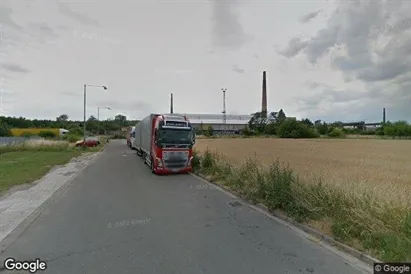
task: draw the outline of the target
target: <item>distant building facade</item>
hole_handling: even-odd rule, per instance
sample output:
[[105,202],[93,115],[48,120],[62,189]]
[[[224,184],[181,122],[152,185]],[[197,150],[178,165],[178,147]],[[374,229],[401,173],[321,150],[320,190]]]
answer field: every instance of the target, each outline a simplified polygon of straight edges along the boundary
[[246,128],[252,116],[250,115],[226,115],[226,123],[224,123],[224,116],[221,114],[180,114],[186,116],[190,121],[194,128],[198,131],[202,131],[206,130],[210,126],[212,127],[214,132],[219,133],[238,134],[242,130]]

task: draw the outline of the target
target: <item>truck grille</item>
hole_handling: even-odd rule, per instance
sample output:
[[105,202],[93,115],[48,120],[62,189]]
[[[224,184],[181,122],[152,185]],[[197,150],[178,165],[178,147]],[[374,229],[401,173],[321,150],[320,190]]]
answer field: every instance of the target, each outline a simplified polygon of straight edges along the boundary
[[172,169],[180,169],[186,167],[188,162],[188,151],[163,151],[163,159],[165,168]]
[[190,146],[187,144],[164,144],[164,147],[167,148],[177,148],[182,149],[186,149]]

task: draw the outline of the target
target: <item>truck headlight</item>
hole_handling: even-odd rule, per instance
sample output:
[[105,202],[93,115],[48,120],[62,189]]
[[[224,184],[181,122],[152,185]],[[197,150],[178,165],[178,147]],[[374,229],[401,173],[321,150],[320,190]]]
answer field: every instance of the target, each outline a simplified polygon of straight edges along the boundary
[[156,157],[156,160],[159,168],[162,168],[163,166],[162,160],[160,158]]

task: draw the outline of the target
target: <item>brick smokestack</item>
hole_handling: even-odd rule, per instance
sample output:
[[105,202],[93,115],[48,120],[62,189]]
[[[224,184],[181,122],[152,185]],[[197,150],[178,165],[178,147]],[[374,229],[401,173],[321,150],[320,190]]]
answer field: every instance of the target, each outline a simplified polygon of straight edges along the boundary
[[267,118],[267,95],[266,78],[266,71],[263,71],[263,75],[262,92],[262,109],[261,109],[263,117]]
[[170,108],[170,113],[173,114],[173,93],[171,93]]
[[383,124],[387,123],[386,122],[386,110],[387,109],[383,108]]

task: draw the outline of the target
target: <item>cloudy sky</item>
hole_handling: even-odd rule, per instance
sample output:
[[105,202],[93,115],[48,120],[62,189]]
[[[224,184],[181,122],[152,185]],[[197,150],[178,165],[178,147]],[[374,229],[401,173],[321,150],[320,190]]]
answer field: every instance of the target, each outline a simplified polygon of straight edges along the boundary
[[0,0],[0,67],[1,115],[22,116],[33,118],[53,118],[66,112],[71,119],[83,119],[83,84],[107,85],[108,91],[92,87],[87,88],[88,115],[96,115],[98,106],[110,106],[112,111],[101,110],[101,118],[112,117],[120,112],[136,120],[151,112],[168,112],[170,92],[174,92],[174,111],[188,113],[222,113],[222,88],[227,88],[227,113],[248,114],[261,109],[261,89],[262,71],[267,70],[268,107],[271,112],[283,108],[287,116],[306,117],[311,119],[377,122],[381,120],[382,107],[386,107],[389,120],[411,120],[411,1],[293,1],[187,0],[183,1],[127,0]]

